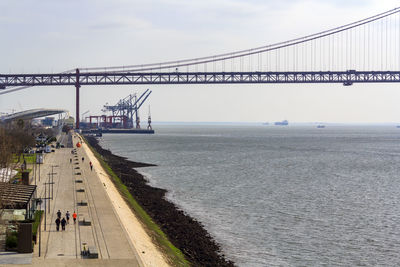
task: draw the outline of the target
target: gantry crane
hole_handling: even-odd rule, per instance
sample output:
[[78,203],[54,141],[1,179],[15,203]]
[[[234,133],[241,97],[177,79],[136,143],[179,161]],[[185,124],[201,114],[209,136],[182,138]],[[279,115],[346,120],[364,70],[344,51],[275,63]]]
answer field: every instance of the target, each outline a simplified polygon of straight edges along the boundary
[[[139,109],[147,99],[152,92],[148,89],[138,97],[136,93],[129,95],[123,99],[119,100],[116,105],[104,105],[103,111],[111,111],[112,115],[110,120],[117,118],[124,118],[125,123],[124,124],[124,128],[133,128],[134,126],[139,129],[140,127]],[[133,119],[135,116],[135,125]]]

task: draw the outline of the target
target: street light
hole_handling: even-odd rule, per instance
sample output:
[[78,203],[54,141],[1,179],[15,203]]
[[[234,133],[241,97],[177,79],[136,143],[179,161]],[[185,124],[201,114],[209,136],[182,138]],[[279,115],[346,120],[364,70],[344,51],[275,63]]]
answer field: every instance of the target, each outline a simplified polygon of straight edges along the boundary
[[49,182],[45,183],[47,182],[43,183],[45,184],[45,193],[46,191],[46,185],[49,185],[49,194],[48,198],[49,200],[49,204],[48,213],[50,213],[50,198],[51,200],[53,199],[51,195],[50,197],[50,192],[52,191],[50,187],[50,184],[52,188],[54,183],[52,182],[51,181],[50,176],[51,178],[50,173],[48,173],[49,179],[48,178]]
[[51,179],[51,185],[52,183],[51,192],[51,198],[53,201],[53,195],[54,189],[53,191],[54,178],[54,174],[58,174],[56,173],[54,173],[53,168],[58,167],[60,166],[58,165],[52,165],[51,168],[52,166]]

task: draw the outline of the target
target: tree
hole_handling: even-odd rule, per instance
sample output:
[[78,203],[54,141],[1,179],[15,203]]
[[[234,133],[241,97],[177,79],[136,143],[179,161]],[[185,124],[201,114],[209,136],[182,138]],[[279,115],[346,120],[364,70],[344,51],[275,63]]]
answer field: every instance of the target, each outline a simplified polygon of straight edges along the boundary
[[[32,137],[30,126],[25,126],[21,128],[22,123],[18,123],[15,125],[7,125],[7,128],[0,125],[0,167],[3,171],[0,178],[0,182],[7,182],[11,179],[12,172],[17,166],[19,162],[14,160],[14,155],[18,160],[26,147],[34,146],[35,142],[33,135]],[[3,192],[0,192],[0,218],[2,214],[1,210],[3,206],[2,200]]]
[[8,166],[12,159],[11,146],[12,145],[10,136],[7,134],[5,129],[0,127],[0,168],[5,168]]
[[[7,132],[4,128],[0,127],[0,182],[7,182],[10,178],[11,174],[11,170],[15,167],[13,163],[13,158],[12,149],[13,143],[12,138]],[[0,188],[0,223],[2,231],[6,231],[4,226],[5,222],[1,219],[4,213],[4,208],[6,204],[4,201],[4,196],[6,188],[5,186]],[[5,234],[5,232],[0,234]]]
[[0,188],[0,234],[5,235],[6,228],[5,225],[6,222],[2,219],[4,214],[5,208],[10,206],[10,203],[6,203],[5,194],[8,190],[9,186],[9,181],[12,177],[12,171],[17,168],[18,162],[19,161],[15,161],[14,156],[15,156],[19,159],[25,148],[29,146],[33,146],[35,142],[34,138],[32,134],[32,129],[29,123],[25,124],[24,120],[20,120],[15,123],[9,123],[5,125],[0,125],[0,170],[2,170],[0,173],[0,182],[2,182],[2,186]]

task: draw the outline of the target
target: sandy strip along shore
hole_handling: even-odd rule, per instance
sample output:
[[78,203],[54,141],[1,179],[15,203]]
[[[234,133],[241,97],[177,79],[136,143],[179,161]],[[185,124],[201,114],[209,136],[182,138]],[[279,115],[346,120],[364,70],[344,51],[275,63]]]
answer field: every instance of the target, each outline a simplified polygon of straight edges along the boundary
[[85,151],[93,165],[93,171],[95,171],[103,184],[106,191],[111,201],[118,216],[138,254],[144,265],[144,266],[157,267],[170,266],[159,249],[155,246],[150,237],[146,232],[137,218],[120,194],[113,183],[92,152],[84,142],[82,147]]

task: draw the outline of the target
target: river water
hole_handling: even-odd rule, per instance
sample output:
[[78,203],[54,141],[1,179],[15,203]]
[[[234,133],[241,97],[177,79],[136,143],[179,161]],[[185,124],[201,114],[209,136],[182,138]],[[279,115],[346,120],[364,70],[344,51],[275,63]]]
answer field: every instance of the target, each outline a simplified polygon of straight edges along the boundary
[[200,221],[222,246],[224,254],[240,266],[386,266],[400,266],[400,130],[392,126],[332,126],[322,129],[310,126],[157,126],[155,135],[103,135],[100,144],[114,153],[136,161],[158,164],[158,166],[140,169],[154,186],[169,190],[167,197],[193,217]]

